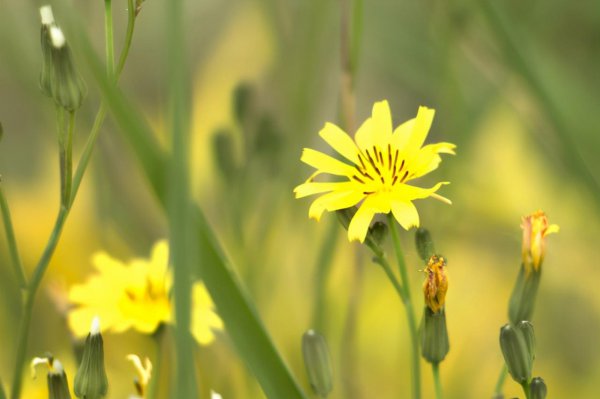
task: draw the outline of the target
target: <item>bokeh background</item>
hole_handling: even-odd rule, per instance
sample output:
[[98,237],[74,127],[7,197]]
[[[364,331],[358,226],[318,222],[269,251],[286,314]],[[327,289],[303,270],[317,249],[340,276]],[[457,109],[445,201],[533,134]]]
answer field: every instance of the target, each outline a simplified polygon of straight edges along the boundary
[[[423,187],[442,180],[453,182],[441,192],[453,201],[452,207],[431,199],[417,202],[423,226],[431,230],[438,250],[448,258],[450,283],[446,308],[452,349],[440,369],[447,398],[490,398],[502,363],[497,334],[507,318],[507,303],[520,262],[520,217],[542,208],[562,232],[550,237],[534,322],[538,343],[534,374],[544,377],[553,398],[595,398],[600,377],[600,302],[597,246],[600,235],[600,94],[600,3],[593,1],[453,1],[373,0],[364,3],[363,25],[355,91],[358,122],[369,116],[373,101],[389,99],[395,125],[414,116],[420,104],[437,109],[429,141],[449,141],[458,144],[457,156],[445,158],[439,170],[422,180]],[[337,221],[329,214],[319,224],[307,218],[309,200],[294,200],[292,191],[312,170],[298,161],[303,147],[328,150],[316,133],[326,121],[339,122],[340,50],[340,10],[338,1],[208,0],[186,2],[187,52],[192,88],[192,183],[194,192],[257,307],[271,335],[298,380],[308,390],[300,349],[301,333],[313,326],[317,260]],[[90,168],[40,292],[34,313],[28,358],[51,351],[62,359],[72,377],[74,360],[60,293],[91,274],[91,254],[101,249],[123,259],[148,255],[153,242],[167,235],[167,225],[128,146],[109,117],[103,129]],[[5,130],[0,146],[1,183],[10,203],[21,254],[28,271],[33,269],[51,230],[59,200],[54,107],[37,89],[40,65],[38,1],[0,0],[0,120]],[[405,398],[410,394],[408,334],[403,307],[391,286],[364,248],[349,242],[340,226],[334,239],[320,329],[329,341],[336,376],[332,398]],[[165,140],[167,46],[164,22],[165,1],[146,0],[137,22],[131,53],[120,83],[127,96],[139,106],[160,139]],[[204,393],[213,388],[227,398],[263,398],[263,393],[223,332],[213,345],[196,349],[199,384]],[[10,265],[5,239],[0,242],[0,373],[4,384],[11,379],[19,313],[20,294]],[[123,358],[131,352],[156,356],[151,338],[133,332],[104,336],[112,398],[123,398],[132,392],[133,369]],[[103,1],[67,1],[80,15],[100,54],[103,50]],[[89,97],[78,115],[75,154],[79,155],[101,97],[87,70],[81,70],[89,85]],[[417,310],[422,304],[420,289],[422,278],[411,231],[402,233]],[[114,0],[117,52],[124,32],[127,2]],[[26,398],[44,397],[45,381],[26,378]],[[423,363],[424,397],[432,397],[430,369]],[[519,385],[508,379],[505,385],[508,397],[522,395]],[[236,104],[245,104],[242,121],[236,117]],[[63,3],[55,4],[55,16],[60,24]],[[162,396],[168,398],[165,372]]]

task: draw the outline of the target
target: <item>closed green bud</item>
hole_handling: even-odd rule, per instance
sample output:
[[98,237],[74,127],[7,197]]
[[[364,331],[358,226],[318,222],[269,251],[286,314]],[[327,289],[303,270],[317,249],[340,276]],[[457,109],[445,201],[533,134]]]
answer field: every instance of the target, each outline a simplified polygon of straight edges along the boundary
[[421,346],[422,357],[432,364],[441,362],[445,357],[449,351],[449,342],[446,323],[445,311],[444,307],[435,313],[427,306],[425,306],[420,330]]
[[435,252],[434,245],[430,234],[428,230],[420,227],[416,229],[415,236],[415,242],[418,254],[423,261],[427,262],[430,258]]
[[369,228],[368,233],[367,240],[372,239],[377,245],[381,245],[385,239],[387,235],[388,231],[388,227],[384,222],[377,221]]
[[49,395],[49,399],[71,399],[71,395],[70,395],[67,377],[61,363],[57,360],[53,360],[53,370],[48,373],[47,379],[47,383]]
[[547,389],[546,385],[544,381],[541,377],[534,377],[530,384],[530,399],[545,399],[547,395]]
[[234,147],[233,135],[228,129],[218,129],[213,136],[213,151],[215,158],[216,166],[223,175],[225,179],[230,180],[234,177],[237,171],[237,165]]
[[74,111],[80,107],[87,92],[85,83],[75,67],[69,47],[62,31],[55,23],[50,6],[44,6],[40,8],[40,14],[42,22],[41,35],[42,59],[42,69],[40,75],[40,86],[43,93],[53,98],[56,103],[63,108],[69,111]]
[[533,338],[528,334],[533,334],[533,329],[530,329],[529,326],[523,325],[517,327],[507,324],[500,329],[500,345],[504,359],[510,374],[515,381],[521,384],[528,382],[531,378],[534,355],[530,349],[532,344]]
[[104,364],[104,359],[103,340],[100,332],[99,319],[95,318],[92,323],[92,326],[85,343],[82,360],[74,380],[74,393],[78,398],[87,399],[100,399],[106,396],[108,388],[108,382]]
[[509,319],[512,324],[517,325],[520,321],[533,319],[532,318],[537,293],[541,279],[541,270],[535,270],[528,273],[523,265],[522,266],[516,281],[509,303]]
[[320,334],[311,329],[304,333],[302,340],[302,348],[305,366],[308,374],[309,382],[315,394],[323,398],[327,397],[332,390],[333,386],[332,370],[331,361],[327,344],[325,338]]
[[342,209],[336,211],[337,216],[339,221],[346,230],[348,229],[350,222],[354,216],[357,211],[357,207],[351,207],[349,208]]

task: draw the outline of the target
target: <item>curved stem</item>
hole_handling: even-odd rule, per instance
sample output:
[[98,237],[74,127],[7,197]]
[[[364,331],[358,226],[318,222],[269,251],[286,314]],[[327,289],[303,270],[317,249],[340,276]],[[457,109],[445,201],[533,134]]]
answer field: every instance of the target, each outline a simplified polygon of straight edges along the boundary
[[432,363],[432,370],[433,378],[434,382],[435,394],[436,399],[443,399],[442,387],[439,372],[439,363]]
[[508,371],[506,365],[503,365],[496,384],[494,391],[495,396],[500,396],[502,393],[503,386],[508,373]]
[[112,78],[114,74],[114,46],[113,29],[112,6],[112,0],[105,0],[105,41],[106,61],[107,73],[110,78]]
[[27,285],[27,282],[24,270],[19,253],[13,228],[10,211],[6,198],[0,184],[0,211],[1,211],[5,229],[5,233],[13,267],[19,284],[22,289],[26,289]]
[[419,351],[418,332],[415,314],[412,304],[408,276],[401,246],[396,222],[392,214],[388,213],[388,221],[389,227],[392,233],[392,239],[395,250],[403,290],[403,294],[402,298],[405,306],[408,323],[411,342],[412,377],[413,381],[413,398],[418,399],[421,397],[420,382],[420,362]]

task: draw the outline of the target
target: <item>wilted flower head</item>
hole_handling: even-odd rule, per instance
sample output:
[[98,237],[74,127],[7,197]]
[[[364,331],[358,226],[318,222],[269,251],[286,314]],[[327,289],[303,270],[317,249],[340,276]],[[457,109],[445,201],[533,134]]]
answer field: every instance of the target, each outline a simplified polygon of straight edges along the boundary
[[[135,259],[126,264],[102,252],[94,254],[93,261],[98,273],[91,276],[85,284],[72,286],[69,293],[69,300],[78,306],[69,312],[68,323],[75,335],[84,337],[91,320],[96,314],[101,318],[103,331],[122,332],[131,328],[143,333],[152,334],[163,324],[172,323],[174,314],[171,300],[172,274],[169,268],[169,250],[167,241],[160,241],[153,246],[151,259]],[[192,288],[192,333],[198,343],[206,345],[214,340],[214,330],[223,330],[223,322],[215,312],[213,303],[204,285],[197,281]]]
[[545,237],[549,234],[559,232],[559,226],[555,224],[550,225],[544,212],[539,210],[522,218],[521,226],[523,230],[522,251],[523,264],[528,274],[533,270],[538,271],[543,261],[545,253]]
[[[324,211],[334,211],[352,207],[360,203],[360,207],[348,225],[348,237],[350,241],[356,240],[364,242],[370,223],[375,214],[392,212],[396,220],[407,230],[412,227],[419,226],[419,216],[412,200],[432,197],[451,203],[447,199],[436,194],[437,189],[448,182],[441,182],[430,188],[426,189],[407,184],[412,180],[420,177],[436,169],[441,161],[440,153],[454,154],[455,145],[450,143],[442,143],[423,145],[434,117],[434,110],[426,107],[420,107],[416,117],[393,129],[389,104],[384,100],[374,104],[371,117],[367,119],[357,131],[353,139],[346,133],[334,124],[326,123],[319,134],[344,160],[339,160],[316,150],[305,148],[302,153],[301,161],[315,168],[316,172],[305,182],[294,189],[296,199],[317,194],[323,194],[313,202],[309,210],[309,217],[319,220]],[[341,177],[341,180],[330,182],[314,182],[315,177],[321,174],[327,174]]]
[[426,278],[423,284],[423,289],[425,302],[434,314],[443,308],[448,287],[448,278],[446,274],[446,262],[444,258],[434,254],[429,260],[427,266],[424,271],[426,274]]

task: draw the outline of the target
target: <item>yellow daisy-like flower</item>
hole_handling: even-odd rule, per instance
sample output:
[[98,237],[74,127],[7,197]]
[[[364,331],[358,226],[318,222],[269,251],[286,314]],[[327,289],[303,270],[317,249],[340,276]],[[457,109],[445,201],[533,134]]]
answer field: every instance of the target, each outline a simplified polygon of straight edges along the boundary
[[[419,215],[412,201],[430,196],[448,203],[452,203],[447,199],[435,193],[445,182],[441,182],[430,188],[422,188],[407,184],[411,180],[418,178],[436,169],[441,161],[440,153],[454,154],[455,144],[442,142],[423,146],[434,117],[434,110],[426,107],[420,107],[416,117],[400,125],[393,130],[390,109],[386,100],[374,104],[371,117],[367,119],[357,131],[354,140],[340,128],[328,122],[318,134],[346,160],[342,161],[312,149],[305,148],[300,160],[318,170],[307,181],[293,189],[297,198],[318,194],[324,194],[312,202],[309,211],[309,217],[319,220],[324,211],[333,211],[352,207],[362,203],[348,226],[348,237],[350,241],[356,240],[364,242],[369,226],[375,214],[392,212],[398,223],[406,229],[419,226]],[[314,182],[314,178],[321,174],[328,174],[342,177],[342,181],[328,182]]]
[[[169,262],[169,250],[167,241],[160,241],[153,246],[151,259],[135,259],[126,264],[102,252],[95,254],[92,260],[98,273],[91,276],[86,283],[73,286],[69,292],[69,300],[77,306],[68,313],[69,326],[76,336],[83,337],[87,335],[91,320],[97,316],[103,321],[102,331],[122,332],[131,328],[146,334],[152,334],[161,324],[173,322],[174,316],[170,293],[173,284],[171,271],[168,266]],[[223,322],[215,312],[213,303],[204,285],[198,282],[192,286],[192,334],[200,344],[206,345],[214,340],[214,330],[223,330]]]

